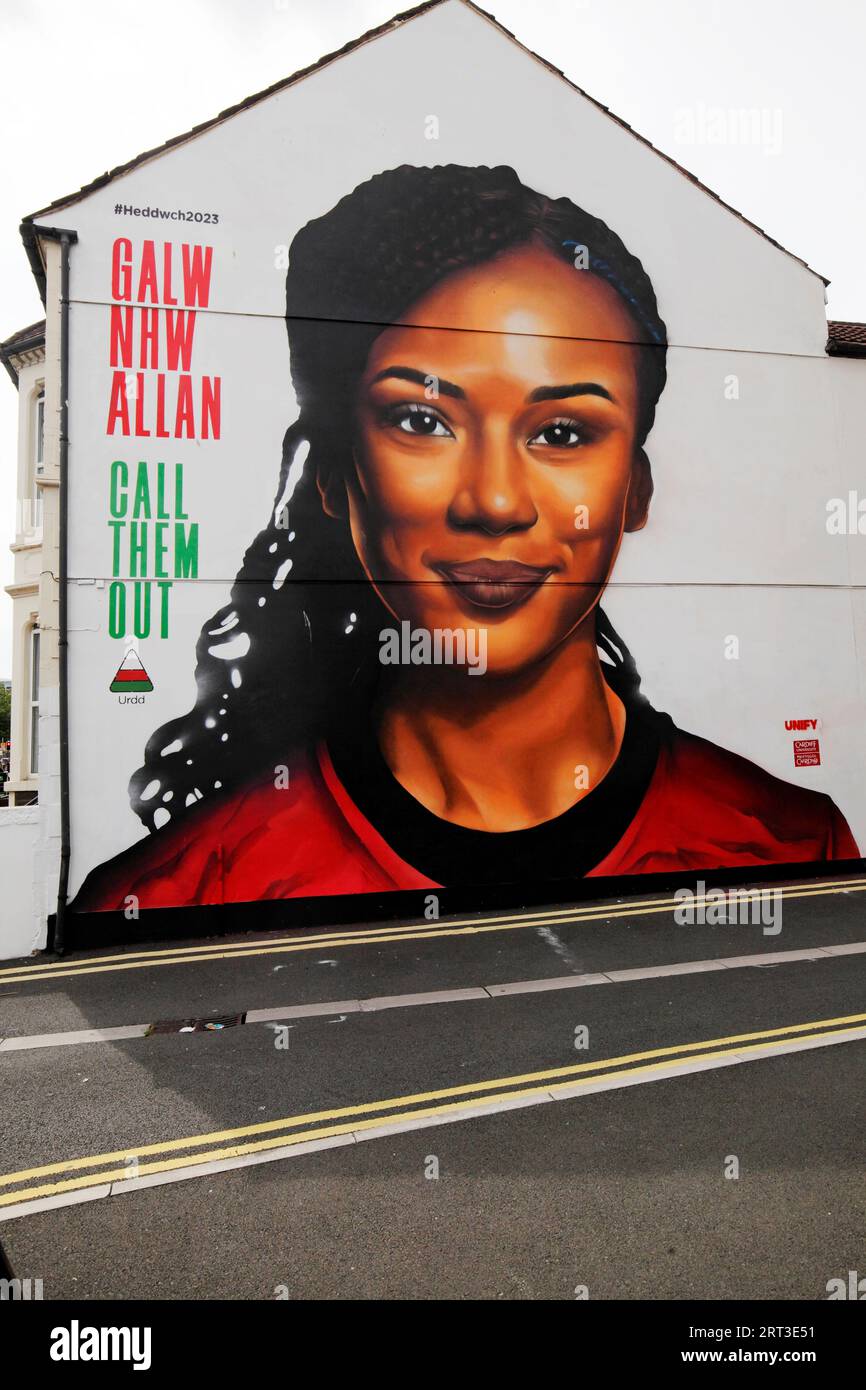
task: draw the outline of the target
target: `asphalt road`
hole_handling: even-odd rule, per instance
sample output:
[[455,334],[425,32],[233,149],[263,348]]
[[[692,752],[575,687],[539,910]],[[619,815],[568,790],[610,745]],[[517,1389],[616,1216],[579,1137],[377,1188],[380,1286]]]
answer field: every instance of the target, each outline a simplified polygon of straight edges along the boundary
[[[785,892],[781,932],[766,936],[759,926],[676,926],[668,897],[579,909],[570,915],[416,924],[353,938],[346,930],[144,948],[81,953],[47,968],[41,961],[0,965],[0,1239],[18,1276],[44,1279],[45,1298],[365,1298],[572,1299],[584,1288],[591,1299],[823,1299],[829,1280],[866,1266],[866,1194],[863,1186],[866,947],[866,899],[853,879],[847,892],[812,883]],[[144,1024],[180,1025],[244,1014],[247,1022],[215,1031],[144,1033]],[[85,1030],[128,1029],[135,1035],[93,1039]]]

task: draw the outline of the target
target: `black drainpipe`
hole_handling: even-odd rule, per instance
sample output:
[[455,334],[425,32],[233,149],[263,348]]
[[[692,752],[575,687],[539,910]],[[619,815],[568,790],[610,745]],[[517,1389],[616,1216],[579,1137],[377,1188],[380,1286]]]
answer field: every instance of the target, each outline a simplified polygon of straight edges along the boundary
[[69,350],[69,282],[70,248],[78,239],[75,230],[38,226],[31,223],[26,225],[31,236],[59,241],[61,245],[60,319],[60,384],[59,479],[59,601],[58,624],[59,692],[61,849],[57,905],[52,947],[58,956],[63,954],[65,942],[65,925],[71,844],[69,798],[68,683],[68,604],[67,595],[68,573],[68,380]]

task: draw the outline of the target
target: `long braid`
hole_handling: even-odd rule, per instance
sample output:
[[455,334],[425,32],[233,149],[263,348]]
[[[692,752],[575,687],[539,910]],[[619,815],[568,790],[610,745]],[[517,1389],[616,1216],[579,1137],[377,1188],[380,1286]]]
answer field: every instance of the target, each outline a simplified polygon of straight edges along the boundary
[[[332,522],[334,534],[328,537],[332,557],[344,550],[340,585],[317,577],[322,526],[307,525],[310,514],[321,514],[311,457],[301,458],[307,441],[301,419],[286,432],[279,483],[269,521],[248,549],[227,603],[202,628],[196,647],[197,700],[194,710],[160,727],[146,744],[144,765],[132,776],[129,788],[132,805],[149,829],[155,829],[210,793],[235,785],[268,759],[285,756],[315,731],[318,716],[334,692],[333,669],[329,674],[313,659],[312,633],[324,647],[330,625],[333,653],[347,670],[359,658],[346,638],[347,618],[362,604],[366,611],[379,606],[376,598],[339,526]],[[284,747],[273,740],[276,731],[282,731]]]

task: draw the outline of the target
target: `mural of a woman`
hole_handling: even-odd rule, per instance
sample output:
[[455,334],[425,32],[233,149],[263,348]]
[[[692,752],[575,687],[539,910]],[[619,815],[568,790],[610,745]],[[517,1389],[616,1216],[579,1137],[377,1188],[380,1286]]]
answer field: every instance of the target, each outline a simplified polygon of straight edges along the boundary
[[[77,910],[115,910],[133,893],[143,908],[366,892],[856,858],[858,849],[843,816],[827,796],[782,782],[735,754],[679,729],[645,700],[633,658],[598,606],[625,533],[645,526],[653,489],[646,442],[666,377],[666,334],[649,277],[613,231],[567,199],[550,200],[522,184],[512,168],[402,167],[373,177],[294,237],[287,280],[287,324],[299,418],[287,432],[273,515],[247,552],[228,605],[206,624],[199,639],[196,707],[154,733],[130,785],[132,805],[152,834],[91,874],[74,905]],[[460,633],[484,665],[382,664],[385,633]]]

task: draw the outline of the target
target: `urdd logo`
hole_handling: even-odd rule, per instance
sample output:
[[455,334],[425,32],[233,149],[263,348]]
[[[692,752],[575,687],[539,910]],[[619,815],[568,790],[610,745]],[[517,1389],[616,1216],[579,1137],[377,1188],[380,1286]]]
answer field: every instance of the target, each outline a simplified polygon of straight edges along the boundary
[[134,1370],[148,1370],[151,1365],[151,1328],[105,1327],[80,1326],[78,1320],[73,1319],[69,1327],[55,1327],[51,1333],[50,1358],[57,1361],[132,1361]]

